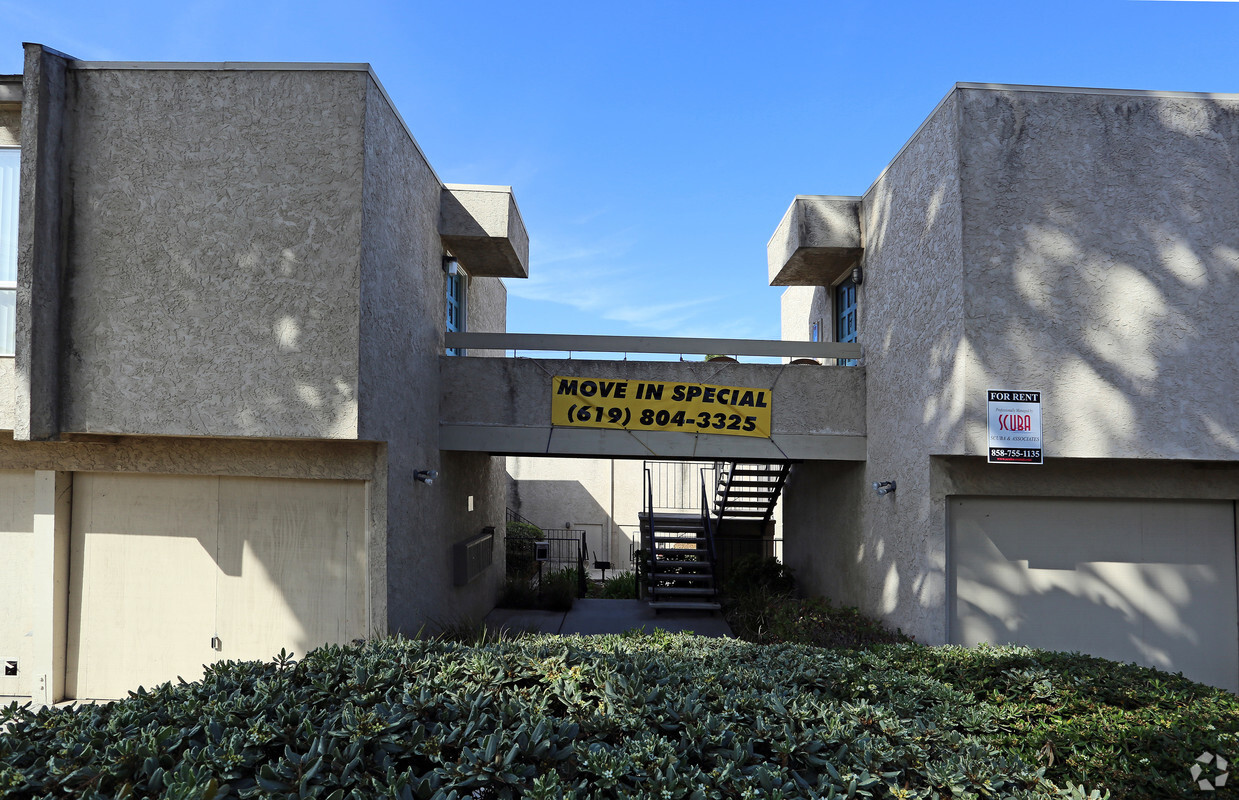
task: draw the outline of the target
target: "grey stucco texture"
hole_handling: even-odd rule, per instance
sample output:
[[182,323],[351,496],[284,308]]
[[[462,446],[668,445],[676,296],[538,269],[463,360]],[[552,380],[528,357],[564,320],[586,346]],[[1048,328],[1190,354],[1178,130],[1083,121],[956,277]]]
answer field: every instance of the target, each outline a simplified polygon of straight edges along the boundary
[[1234,414],[1233,389],[1239,382],[1239,180],[1239,99],[1197,96],[985,90],[959,89],[963,201],[963,263],[966,300],[968,454],[984,454],[985,389],[1023,388],[1043,391],[1046,456],[1084,457],[1234,459],[1239,456],[1239,421]]
[[72,70],[70,172],[74,215],[66,305],[62,429],[72,431],[190,435],[348,438],[357,436],[358,351],[363,119],[369,78],[366,72]]

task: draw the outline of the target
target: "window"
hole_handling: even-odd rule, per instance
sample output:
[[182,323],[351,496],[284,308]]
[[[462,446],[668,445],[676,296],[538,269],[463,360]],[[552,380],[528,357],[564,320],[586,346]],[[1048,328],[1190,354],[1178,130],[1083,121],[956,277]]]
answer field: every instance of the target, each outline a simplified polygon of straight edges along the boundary
[[[466,330],[466,309],[467,279],[464,273],[460,271],[458,263],[453,259],[446,261],[446,330],[450,332],[462,332]],[[464,355],[465,351],[459,348],[446,348],[447,355]]]
[[0,148],[0,356],[12,356],[15,352],[15,340],[16,322],[15,317],[17,236],[18,222],[20,150],[14,148]]
[[[835,341],[841,343],[855,343],[857,339],[857,307],[856,284],[851,277],[835,287],[834,302],[835,330]],[[837,359],[837,365],[853,366],[857,364],[857,359]]]

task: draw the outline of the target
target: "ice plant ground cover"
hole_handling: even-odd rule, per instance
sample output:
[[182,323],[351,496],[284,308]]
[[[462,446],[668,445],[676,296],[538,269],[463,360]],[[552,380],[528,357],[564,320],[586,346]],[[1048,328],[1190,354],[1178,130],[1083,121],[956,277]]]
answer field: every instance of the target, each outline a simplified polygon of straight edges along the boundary
[[1223,692],[1150,670],[1080,656],[1010,648],[935,648],[906,644],[847,650],[657,633],[590,637],[533,636],[475,643],[387,638],[352,647],[324,646],[296,661],[282,654],[270,663],[226,662],[209,668],[201,680],[139,691],[120,703],[32,712],[14,705],[0,712],[0,795],[68,797],[362,797],[699,798],[722,797],[1085,797],[1096,789],[1109,789],[1113,797],[1177,796],[1196,789],[1188,770],[1199,752],[1239,753],[1239,701]]

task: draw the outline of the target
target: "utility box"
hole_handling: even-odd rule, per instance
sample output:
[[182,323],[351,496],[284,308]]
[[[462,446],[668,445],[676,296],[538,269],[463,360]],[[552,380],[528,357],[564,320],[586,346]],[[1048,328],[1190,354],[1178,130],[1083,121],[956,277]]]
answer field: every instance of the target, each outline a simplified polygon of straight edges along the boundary
[[463,586],[476,578],[492,565],[495,534],[495,527],[488,526],[479,535],[453,545],[454,582],[455,586]]

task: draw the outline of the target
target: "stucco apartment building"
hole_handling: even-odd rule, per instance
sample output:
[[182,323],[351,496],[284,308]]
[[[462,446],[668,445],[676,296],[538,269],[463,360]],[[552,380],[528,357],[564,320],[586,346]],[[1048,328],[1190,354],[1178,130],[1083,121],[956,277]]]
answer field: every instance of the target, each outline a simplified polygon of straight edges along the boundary
[[[797,196],[767,245],[769,283],[782,287],[783,339],[858,343],[864,357],[827,361],[818,369],[819,416],[804,427],[861,441],[861,456],[828,452],[796,458],[781,501],[784,557],[806,592],[854,605],[929,644],[1015,643],[1085,652],[1180,672],[1208,683],[1239,691],[1235,508],[1239,478],[1239,95],[959,84],[949,92],[862,197]],[[633,466],[621,464],[610,481],[603,466],[575,467],[524,457],[508,459],[525,516],[558,520],[554,499],[570,496],[572,508],[625,508],[615,489],[637,483]],[[989,391],[1039,393],[1043,463],[989,463]],[[628,519],[612,519],[614,558],[633,535]],[[861,380],[843,388],[838,371],[857,373]],[[586,486],[596,502],[580,502]]]
[[[512,359],[504,351],[530,345],[505,331],[505,279],[528,274],[528,238],[509,187],[443,185],[367,65],[91,63],[27,44],[24,75],[0,78],[0,587],[0,696],[112,698],[139,684],[200,675],[201,665],[480,617],[492,607],[502,575],[506,456],[795,462],[782,497],[784,556],[807,591],[859,606],[931,644],[1011,641],[1138,661],[1239,690],[1235,503],[1239,496],[1239,337],[1239,97],[958,84],[862,197],[798,196],[767,246],[770,283],[783,287],[784,343],[740,343],[746,353],[818,357],[822,365]],[[633,430],[556,422],[553,381],[578,378],[750,387],[770,399],[768,436],[679,428]],[[1039,392],[1044,464],[989,464],[988,391]],[[615,557],[634,533],[614,510],[628,482],[572,462],[588,493]],[[575,509],[544,522],[586,522]]]
[[485,454],[439,451],[440,366],[445,329],[504,330],[506,295],[501,278],[527,275],[528,240],[510,188],[443,185],[368,65],[98,63],[77,61],[40,45],[26,45],[24,75],[0,78],[0,477],[1,695],[30,696],[37,701],[120,696],[140,684],[200,675],[203,664],[222,659],[268,658],[282,646],[301,653],[320,644],[477,618],[493,606],[502,558],[505,488],[503,463]]
[[[1238,691],[1235,502],[1239,495],[1239,148],[1239,97],[1181,93],[959,84],[947,95],[862,197],[798,196],[768,246],[771,284],[783,285],[783,336],[853,339],[864,346],[866,461],[805,462],[794,467],[784,498],[788,561],[813,591],[862,607],[930,643],[1011,642],[1090,653],[1176,671]],[[988,464],[987,393],[992,390],[1040,392],[1044,464]],[[896,491],[879,495],[872,485],[895,480]]]

